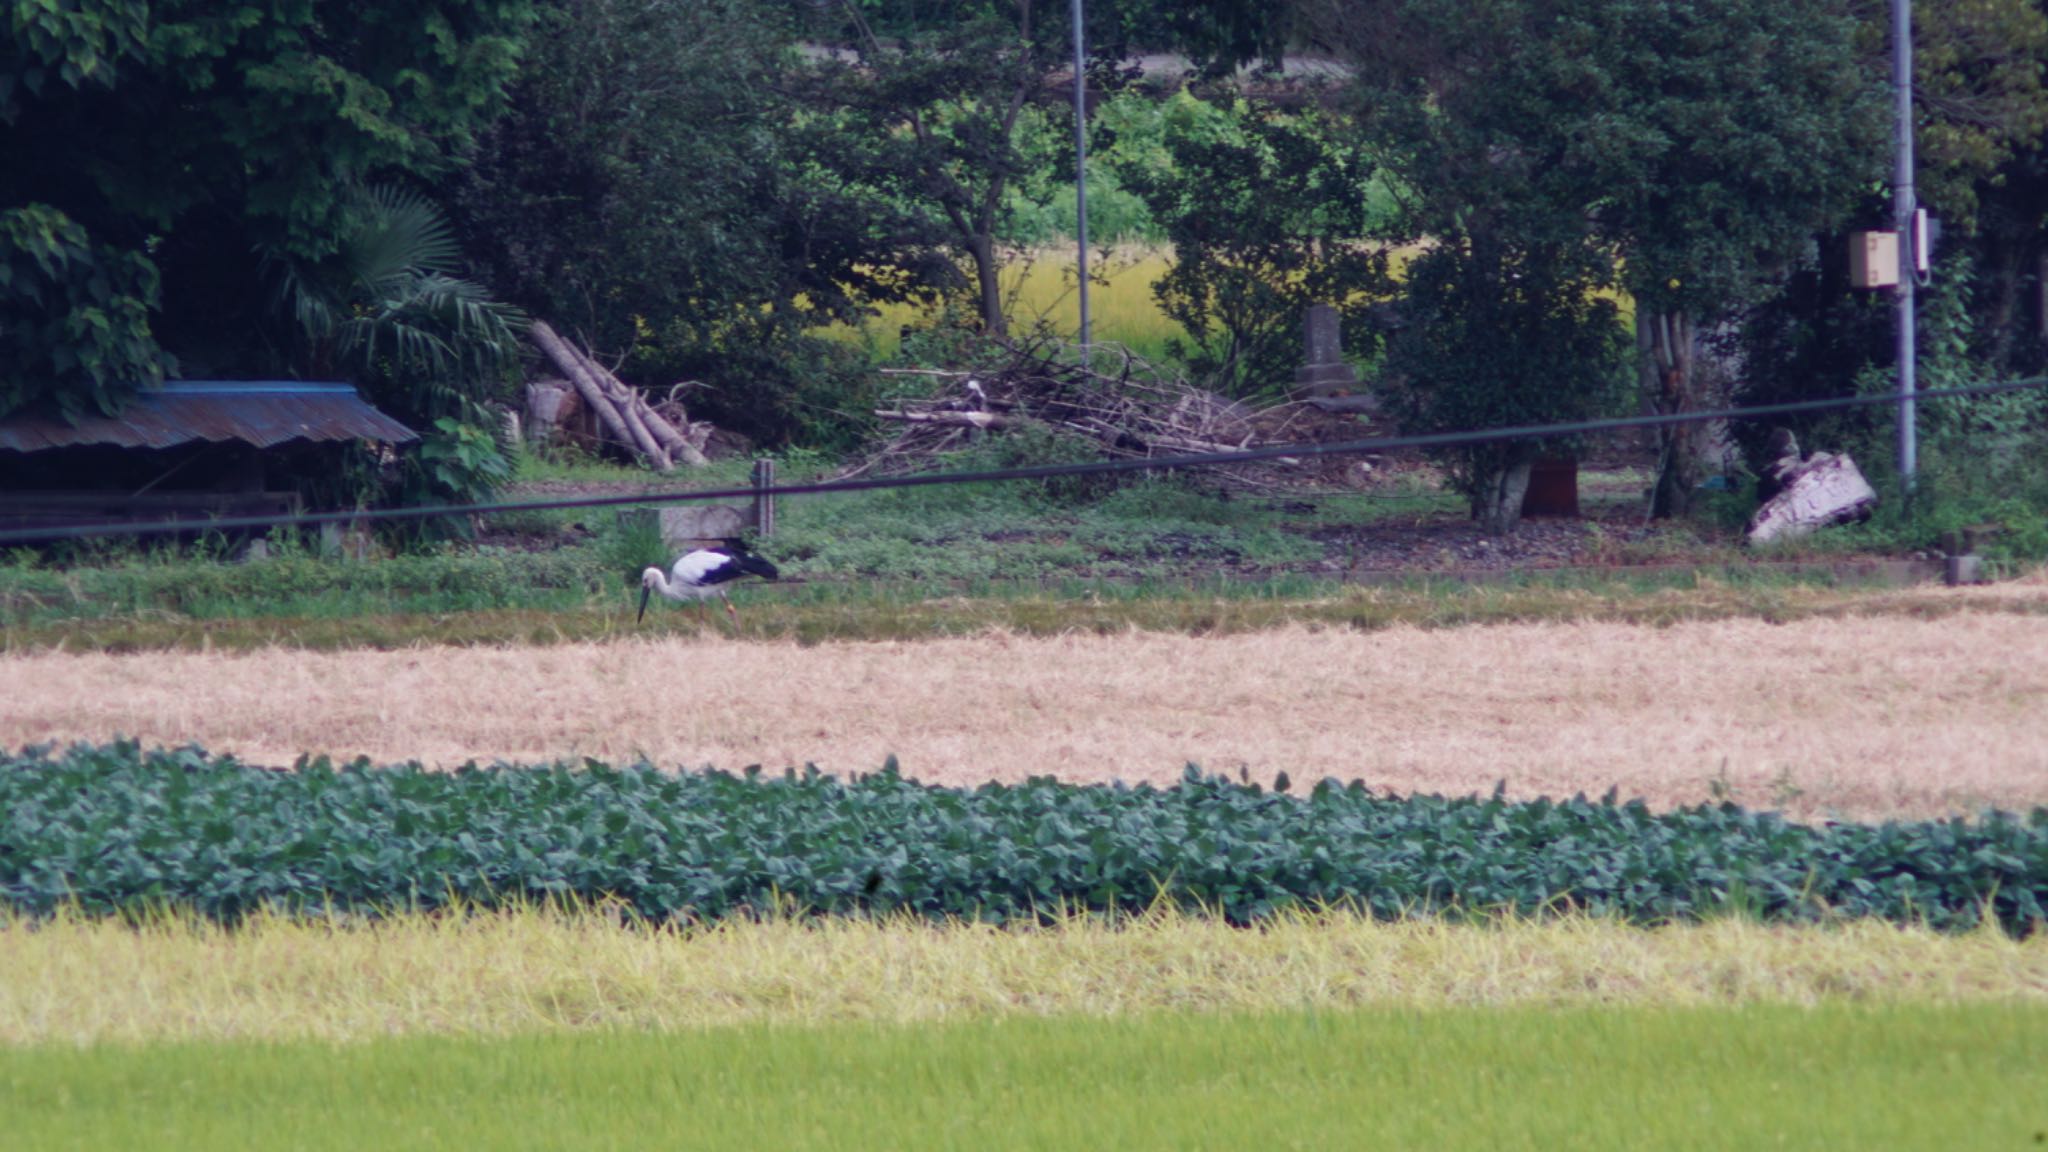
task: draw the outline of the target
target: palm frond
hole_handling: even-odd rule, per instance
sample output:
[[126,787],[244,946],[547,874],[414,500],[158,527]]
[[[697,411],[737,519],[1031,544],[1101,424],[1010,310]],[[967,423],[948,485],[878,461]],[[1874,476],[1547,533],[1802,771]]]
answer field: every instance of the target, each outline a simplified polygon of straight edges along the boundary
[[448,221],[438,206],[414,190],[380,183],[365,190],[362,224],[345,239],[337,259],[357,288],[377,296],[387,285],[404,277],[436,272],[451,273],[460,267],[461,252]]

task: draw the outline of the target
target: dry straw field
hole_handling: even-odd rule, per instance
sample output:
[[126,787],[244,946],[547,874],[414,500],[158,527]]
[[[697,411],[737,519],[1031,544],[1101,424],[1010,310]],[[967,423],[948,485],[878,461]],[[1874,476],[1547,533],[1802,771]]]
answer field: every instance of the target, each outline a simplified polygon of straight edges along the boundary
[[1689,623],[1660,627],[1592,621],[1364,632],[1310,627],[1211,637],[1141,632],[1035,638],[997,632],[966,638],[808,646],[700,635],[543,647],[419,648],[391,651],[106,654],[45,651],[0,655],[0,745],[131,735],[149,742],[190,743],[282,766],[306,751],[453,766],[470,759],[640,758],[680,766],[803,765],[844,773],[873,770],[894,753],[908,776],[962,785],[1051,773],[1067,779],[1172,782],[1187,762],[1267,781],[1283,769],[1302,786],[1329,775],[1399,792],[1487,793],[1502,779],[1513,797],[1607,791],[1668,806],[1725,798],[1808,817],[1921,816],[2048,803],[2048,617],[2036,611],[2048,588],[2038,583],[1978,592],[1977,609],[1934,619],[1893,616]]

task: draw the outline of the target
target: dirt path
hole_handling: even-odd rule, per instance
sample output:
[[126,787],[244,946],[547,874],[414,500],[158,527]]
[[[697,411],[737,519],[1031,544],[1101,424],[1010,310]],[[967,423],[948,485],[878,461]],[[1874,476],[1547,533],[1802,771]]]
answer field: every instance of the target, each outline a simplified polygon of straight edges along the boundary
[[1699,623],[1660,629],[1597,623],[1374,632],[1296,630],[1213,638],[1142,634],[795,646],[686,638],[533,648],[109,655],[49,653],[0,657],[0,745],[131,735],[153,742],[190,742],[279,765],[308,750],[450,765],[472,758],[649,757],[667,765],[817,764],[837,773],[873,770],[892,752],[912,777],[955,784],[1051,773],[1070,779],[1172,782],[1187,762],[1269,781],[1283,768],[1303,787],[1328,774],[1402,792],[1484,793],[1504,778],[1513,796],[1618,790],[1665,806],[1722,796],[1805,815],[1917,815],[2048,803],[2048,617],[1986,613],[1937,620],[1877,619]]

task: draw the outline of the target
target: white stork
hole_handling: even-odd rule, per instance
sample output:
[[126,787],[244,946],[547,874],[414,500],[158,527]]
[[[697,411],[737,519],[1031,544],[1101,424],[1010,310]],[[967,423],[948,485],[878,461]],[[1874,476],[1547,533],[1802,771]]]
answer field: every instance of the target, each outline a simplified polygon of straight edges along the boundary
[[669,574],[656,567],[647,567],[642,576],[642,593],[636,622],[643,621],[651,594],[658,590],[664,597],[681,602],[701,602],[715,597],[720,599],[737,626],[738,612],[726,597],[728,584],[751,574],[771,581],[779,578],[779,571],[771,562],[750,552],[741,540],[728,538],[720,546],[691,551],[678,558]]

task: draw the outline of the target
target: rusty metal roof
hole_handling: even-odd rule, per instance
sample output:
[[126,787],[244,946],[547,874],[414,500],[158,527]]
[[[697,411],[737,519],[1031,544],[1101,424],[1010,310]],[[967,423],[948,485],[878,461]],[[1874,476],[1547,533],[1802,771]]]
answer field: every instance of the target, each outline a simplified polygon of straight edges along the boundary
[[240,441],[265,449],[291,440],[340,441],[360,438],[395,443],[417,440],[417,433],[366,403],[350,384],[333,382],[263,381],[177,381],[141,391],[117,417],[90,416],[73,425],[55,417],[25,416],[0,421],[0,449],[29,453],[55,448],[95,445],[163,449],[195,441],[219,442]]

